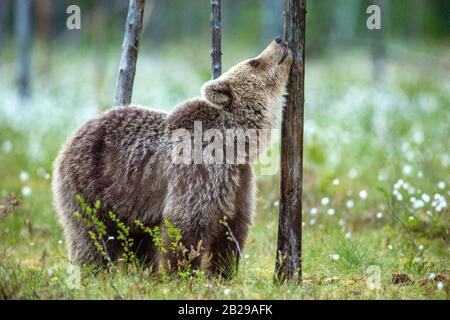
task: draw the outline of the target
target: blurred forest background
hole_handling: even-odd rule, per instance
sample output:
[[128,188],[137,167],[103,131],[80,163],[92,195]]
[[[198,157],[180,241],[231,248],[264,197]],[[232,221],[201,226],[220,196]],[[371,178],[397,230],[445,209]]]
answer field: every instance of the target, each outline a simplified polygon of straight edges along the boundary
[[[66,280],[70,276],[62,231],[55,218],[50,187],[52,164],[61,145],[78,126],[112,106],[128,4],[125,0],[0,0],[0,298],[115,298],[118,292],[125,298],[277,298],[428,298],[449,299],[450,257],[449,223],[450,169],[450,0],[308,0],[306,48],[305,165],[303,228],[304,285],[280,289],[272,283],[275,253],[279,188],[278,175],[260,175],[261,163],[255,166],[258,176],[258,208],[239,276],[231,282],[208,282],[202,278],[166,280],[126,270],[110,275],[83,270],[81,286],[74,290]],[[168,112],[179,102],[198,95],[201,84],[210,79],[210,6],[207,0],[147,0],[132,102]],[[273,38],[282,34],[282,0],[222,0],[222,32],[223,70],[262,51]],[[375,3],[381,7],[381,30],[368,30],[366,7]],[[66,25],[68,6],[74,4],[81,8],[81,30],[69,30]],[[381,268],[381,288],[368,290],[366,279],[371,265]],[[278,153],[280,143],[275,139],[271,152]]]

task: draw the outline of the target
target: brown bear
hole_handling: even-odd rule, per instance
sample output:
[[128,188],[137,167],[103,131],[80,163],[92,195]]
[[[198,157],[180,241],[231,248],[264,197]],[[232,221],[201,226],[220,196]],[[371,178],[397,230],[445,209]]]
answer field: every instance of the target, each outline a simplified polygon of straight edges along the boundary
[[[173,132],[194,132],[196,124],[200,124],[203,130],[214,129],[216,133],[223,133],[227,130],[266,129],[273,127],[277,108],[281,107],[293,57],[286,43],[277,37],[258,57],[241,62],[216,79],[206,82],[201,89],[202,97],[180,103],[170,114],[139,107],[118,107],[104,113],[82,126],[66,143],[55,162],[53,177],[54,204],[65,234],[70,259],[76,263],[85,264],[89,263],[104,264],[104,258],[89,235],[89,229],[84,221],[73,214],[81,209],[75,196],[80,195],[87,203],[92,204],[98,200],[101,204],[98,215],[105,224],[109,240],[105,242],[106,250],[112,261],[120,258],[123,248],[116,238],[117,224],[112,222],[108,215],[110,211],[129,227],[136,255],[145,265],[157,267],[160,259],[152,238],[134,223],[138,220],[148,227],[163,226],[165,219],[181,231],[182,241],[186,255],[201,243],[202,250],[191,263],[194,268],[200,268],[203,256],[208,274],[221,274],[226,276],[236,268],[247,235],[255,205],[255,180],[251,165],[252,159],[237,164],[226,161],[219,163],[181,163],[174,161],[173,154],[181,142],[173,138]],[[179,256],[167,253],[168,266],[174,267]],[[248,138],[244,149],[248,152]]]

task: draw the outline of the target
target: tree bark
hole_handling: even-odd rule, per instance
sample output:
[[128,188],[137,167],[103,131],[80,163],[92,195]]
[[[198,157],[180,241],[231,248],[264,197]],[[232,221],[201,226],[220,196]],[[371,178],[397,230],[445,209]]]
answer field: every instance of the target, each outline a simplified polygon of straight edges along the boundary
[[301,282],[302,262],[301,235],[302,221],[302,208],[303,134],[304,104],[305,40],[306,8],[306,0],[284,0],[284,37],[293,53],[294,61],[291,70],[287,89],[288,93],[286,106],[283,111],[281,139],[281,166],[279,219],[275,279],[281,282],[294,278]]
[[145,4],[145,0],[130,0],[129,5],[124,37],[122,48],[122,52],[120,60],[119,70],[116,87],[116,94],[114,102],[114,106],[130,105],[131,101],[132,93],[135,74],[138,51],[142,26],[144,8]]
[[31,94],[30,81],[31,50],[32,32],[32,4],[31,0],[16,0],[15,21],[16,33],[18,44],[19,56],[18,67],[18,91],[20,99],[25,100],[29,98]]
[[221,0],[210,0],[211,8],[211,16],[210,20],[211,28],[211,47],[212,69],[212,80],[220,76],[222,71],[222,65],[221,58],[222,54],[221,47]]

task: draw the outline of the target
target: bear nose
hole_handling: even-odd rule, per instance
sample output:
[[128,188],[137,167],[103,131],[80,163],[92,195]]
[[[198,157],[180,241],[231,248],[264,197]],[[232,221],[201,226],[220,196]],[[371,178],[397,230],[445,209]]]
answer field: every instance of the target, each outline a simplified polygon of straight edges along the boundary
[[285,46],[288,44],[286,42],[282,40],[282,38],[278,36],[279,37],[277,37],[273,40],[278,44]]

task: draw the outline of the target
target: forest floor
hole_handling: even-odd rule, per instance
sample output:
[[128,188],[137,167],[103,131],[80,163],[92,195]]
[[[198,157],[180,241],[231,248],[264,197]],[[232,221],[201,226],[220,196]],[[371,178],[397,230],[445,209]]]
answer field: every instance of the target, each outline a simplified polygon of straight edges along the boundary
[[[306,110],[305,118],[303,244],[303,284],[276,285],[273,281],[276,245],[279,182],[276,168],[271,175],[262,175],[264,164],[255,165],[258,178],[257,213],[244,250],[239,272],[232,281],[209,280],[201,273],[195,277],[169,276],[122,265],[113,271],[99,271],[86,267],[80,270],[68,262],[63,234],[52,207],[51,182],[52,162],[61,145],[74,129],[107,105],[111,99],[118,57],[112,56],[101,65],[79,53],[61,52],[52,57],[56,63],[48,76],[36,75],[33,99],[26,105],[16,102],[13,80],[5,76],[0,79],[0,127],[0,279],[0,299],[359,299],[450,299],[450,243],[449,239],[450,157],[450,77],[438,69],[411,59],[391,57],[386,63],[386,71],[377,87],[373,83],[369,55],[359,52],[310,61],[307,67]],[[175,48],[162,55],[140,55],[134,101],[170,110],[178,102],[198,94],[201,83],[208,78],[208,64],[199,72],[197,66],[178,62]],[[0,65],[0,74],[13,74],[13,65]],[[226,67],[244,57],[238,56],[225,61]],[[276,158],[279,145],[275,140],[273,151]],[[101,78],[95,68],[104,68]],[[448,57],[449,51],[440,54]]]

